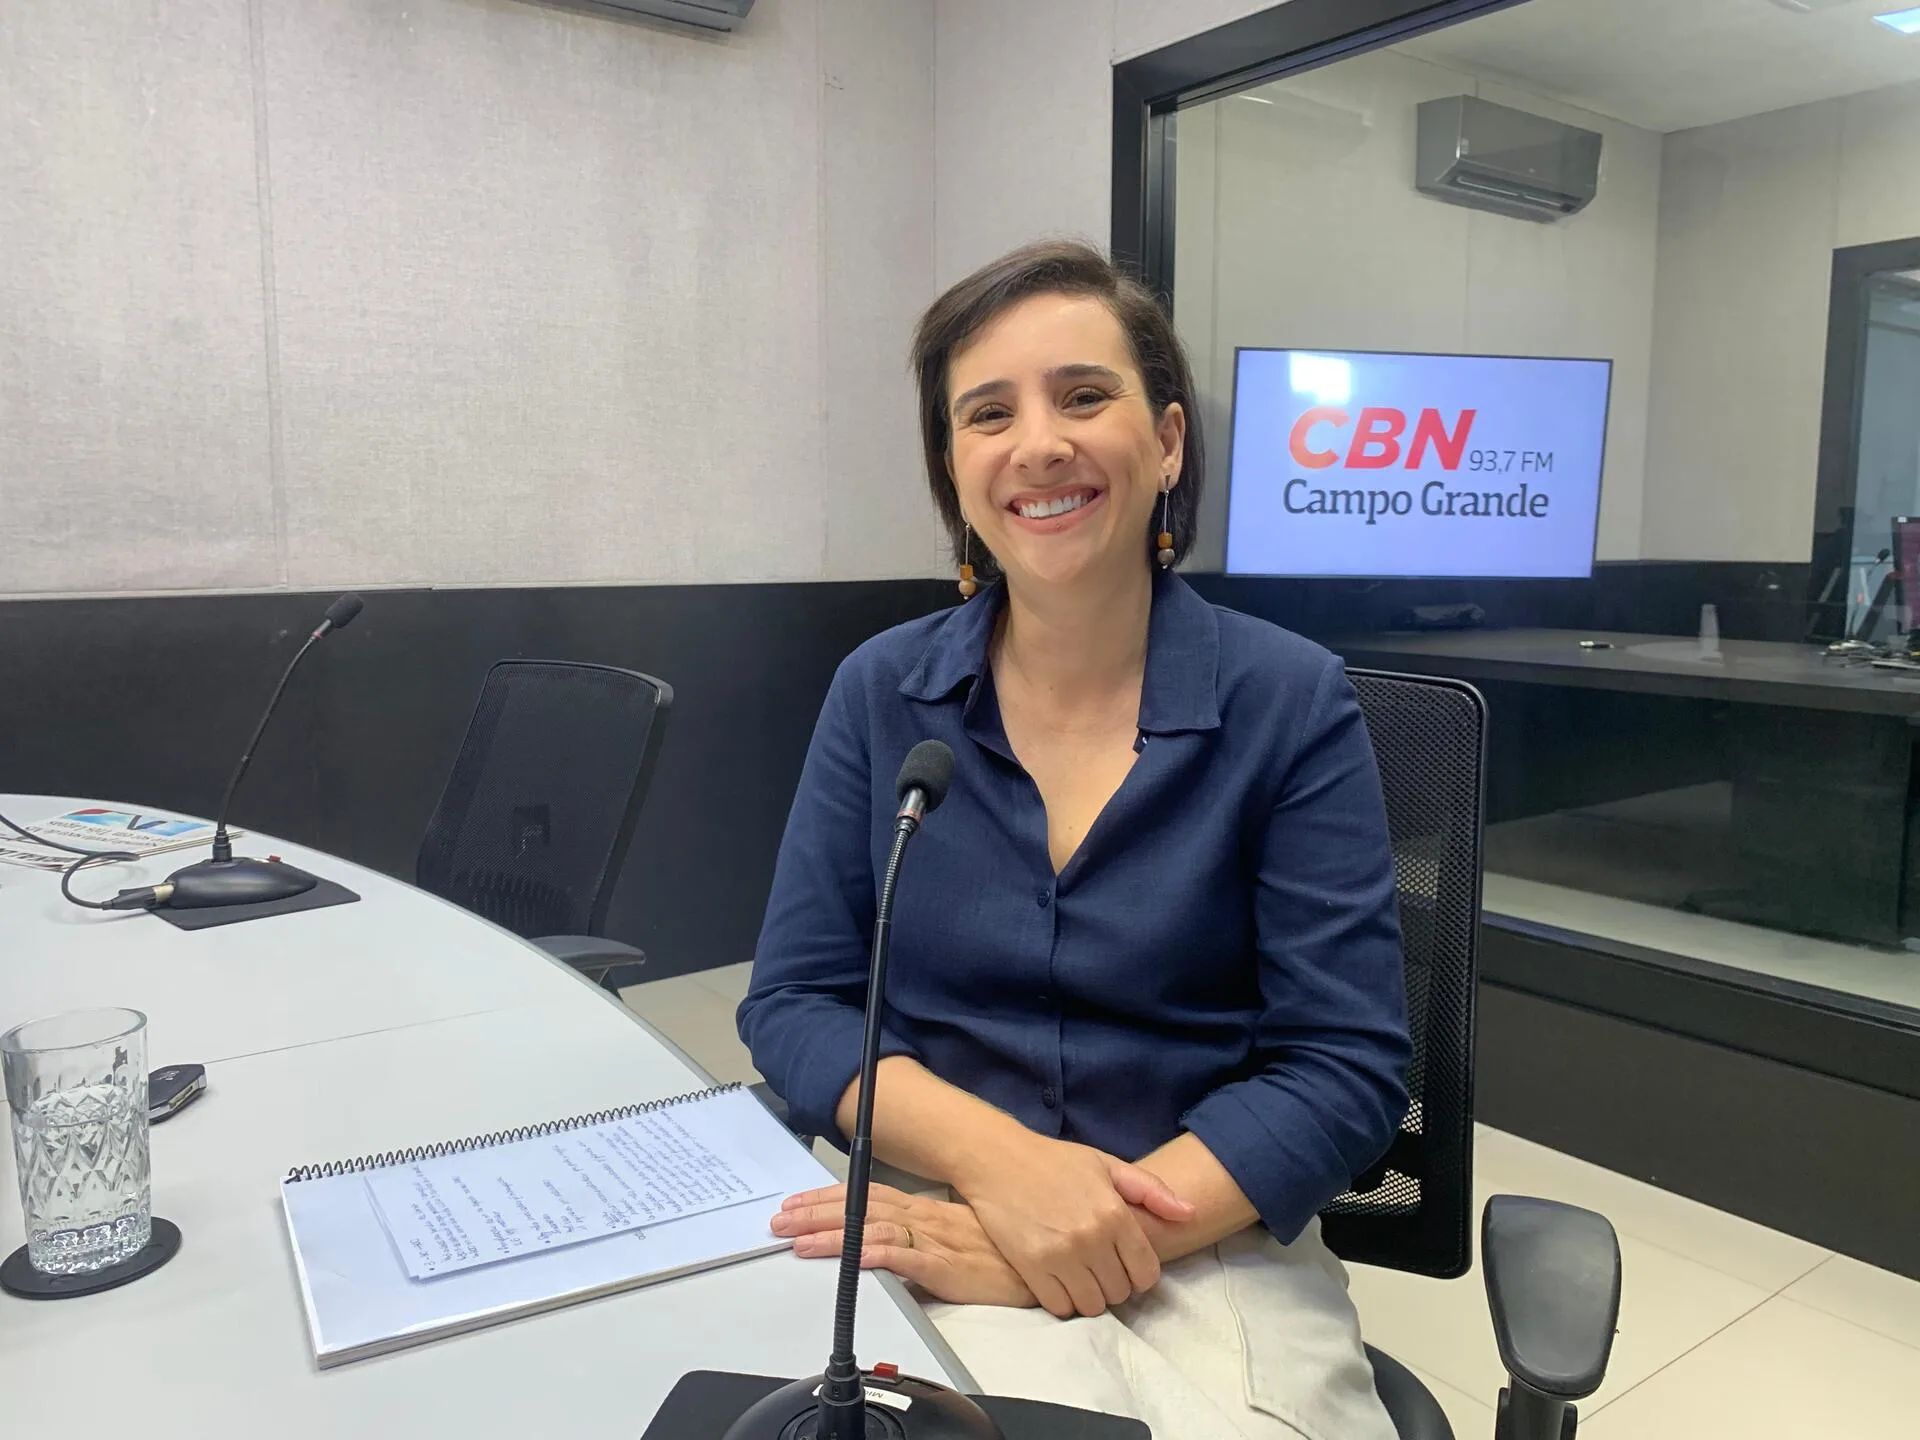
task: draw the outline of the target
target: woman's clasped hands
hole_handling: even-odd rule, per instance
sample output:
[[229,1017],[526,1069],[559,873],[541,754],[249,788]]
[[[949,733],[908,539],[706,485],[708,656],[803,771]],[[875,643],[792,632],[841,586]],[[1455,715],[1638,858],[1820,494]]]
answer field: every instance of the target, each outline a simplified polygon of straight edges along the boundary
[[[1096,1316],[1151,1287],[1160,1278],[1160,1260],[1142,1222],[1143,1215],[1176,1225],[1193,1218],[1195,1210],[1152,1173],[1090,1147],[1028,1133],[975,1158],[954,1180],[952,1201],[875,1184],[870,1190],[862,1266],[891,1271],[941,1300],[958,1303],[1043,1307],[1058,1317]],[[789,1197],[771,1222],[774,1234],[793,1240],[795,1253],[807,1259],[839,1255],[842,1246],[846,1186],[838,1185]]]

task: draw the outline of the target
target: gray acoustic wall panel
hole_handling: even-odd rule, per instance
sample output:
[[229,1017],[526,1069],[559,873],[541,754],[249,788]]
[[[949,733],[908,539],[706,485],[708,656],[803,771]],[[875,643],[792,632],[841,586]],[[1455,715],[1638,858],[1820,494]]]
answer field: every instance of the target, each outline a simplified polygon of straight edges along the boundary
[[811,579],[822,575],[817,73],[813,4],[785,0],[725,41],[503,0],[263,0],[290,579],[298,584],[621,582]]
[[729,37],[512,0],[0,0],[0,596],[174,589],[818,580],[939,574],[903,364],[909,325],[933,292],[933,0],[767,0]]
[[934,145],[931,85],[934,51],[933,8],[890,0],[827,0],[821,7],[823,137],[821,182],[822,212],[823,412],[828,574],[837,579],[919,577],[949,565],[940,548],[921,457],[915,387],[906,367],[911,329],[933,294]]
[[8,0],[0,5],[0,594],[265,587],[280,581],[275,541],[250,28],[247,0],[176,0],[146,5],[114,0]]

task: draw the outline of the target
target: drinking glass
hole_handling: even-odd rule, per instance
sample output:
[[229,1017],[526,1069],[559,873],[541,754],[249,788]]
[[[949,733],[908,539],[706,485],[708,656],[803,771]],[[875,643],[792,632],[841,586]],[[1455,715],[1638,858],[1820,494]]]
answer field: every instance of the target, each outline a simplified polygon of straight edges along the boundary
[[110,1008],[70,1012],[20,1025],[0,1036],[0,1052],[31,1265],[45,1274],[84,1274],[129,1260],[147,1246],[151,1232],[146,1016],[135,1010]]

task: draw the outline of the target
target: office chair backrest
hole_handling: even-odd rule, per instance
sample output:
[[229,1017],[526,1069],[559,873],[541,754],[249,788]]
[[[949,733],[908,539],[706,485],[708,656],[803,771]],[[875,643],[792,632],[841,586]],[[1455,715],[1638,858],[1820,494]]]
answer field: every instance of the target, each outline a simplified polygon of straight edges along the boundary
[[507,660],[489,669],[467,733],[417,857],[417,884],[527,938],[563,935],[599,935],[657,756],[672,700],[671,686],[638,672],[570,662]]
[[1350,670],[1377,757],[1395,860],[1413,1055],[1409,1078],[1411,1108],[1384,1160],[1323,1212],[1324,1238],[1342,1258],[1437,1277],[1464,1274],[1471,1260],[1472,1088],[1475,980],[1481,889],[1486,707],[1478,691],[1462,682]]

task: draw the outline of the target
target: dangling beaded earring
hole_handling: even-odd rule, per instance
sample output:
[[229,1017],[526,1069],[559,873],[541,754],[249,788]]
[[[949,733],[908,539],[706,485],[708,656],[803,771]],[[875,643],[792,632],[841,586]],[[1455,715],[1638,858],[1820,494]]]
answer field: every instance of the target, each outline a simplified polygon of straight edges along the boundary
[[975,579],[974,568],[970,562],[971,526],[967,525],[964,532],[963,549],[963,562],[959,568],[958,591],[964,599],[970,599],[977,593],[978,585]]
[[1163,489],[1162,528],[1157,538],[1158,552],[1158,562],[1162,568],[1170,568],[1175,560],[1174,538],[1169,529],[1169,514],[1171,485],[1169,476],[1169,482]]

